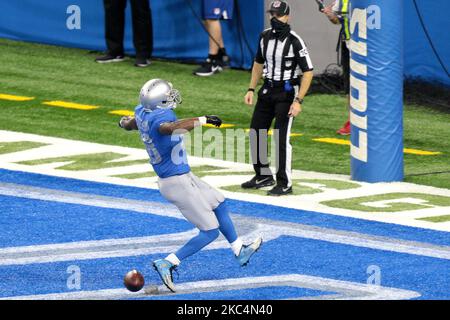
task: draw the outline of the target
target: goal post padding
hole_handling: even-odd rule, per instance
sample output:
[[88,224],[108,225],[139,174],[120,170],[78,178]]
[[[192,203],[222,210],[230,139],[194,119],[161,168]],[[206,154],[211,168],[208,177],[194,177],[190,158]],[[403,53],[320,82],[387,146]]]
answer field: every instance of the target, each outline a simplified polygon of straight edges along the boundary
[[404,171],[403,156],[403,1],[391,0],[351,0],[350,8],[350,25],[351,39],[350,43],[351,59],[350,117],[351,123],[351,176],[353,180],[369,182],[390,182],[403,180]]

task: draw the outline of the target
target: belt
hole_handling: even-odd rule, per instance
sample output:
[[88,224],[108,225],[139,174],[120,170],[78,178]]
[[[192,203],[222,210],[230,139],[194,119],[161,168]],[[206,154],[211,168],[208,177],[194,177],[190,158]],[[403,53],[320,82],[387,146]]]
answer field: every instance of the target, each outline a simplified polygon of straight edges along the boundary
[[291,85],[295,86],[300,84],[299,78],[295,78],[295,79],[279,81],[275,81],[270,79],[266,79],[264,80],[264,84],[270,87],[275,88],[284,87],[286,82],[288,81]]

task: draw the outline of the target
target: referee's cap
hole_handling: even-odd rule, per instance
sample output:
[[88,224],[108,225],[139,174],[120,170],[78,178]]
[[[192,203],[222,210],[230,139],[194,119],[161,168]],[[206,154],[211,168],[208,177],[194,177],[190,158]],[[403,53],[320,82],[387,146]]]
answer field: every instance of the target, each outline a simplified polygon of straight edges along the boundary
[[272,13],[270,14],[275,14],[278,16],[282,16],[289,15],[290,11],[290,8],[287,2],[278,0],[276,1],[272,1],[270,8],[267,12]]

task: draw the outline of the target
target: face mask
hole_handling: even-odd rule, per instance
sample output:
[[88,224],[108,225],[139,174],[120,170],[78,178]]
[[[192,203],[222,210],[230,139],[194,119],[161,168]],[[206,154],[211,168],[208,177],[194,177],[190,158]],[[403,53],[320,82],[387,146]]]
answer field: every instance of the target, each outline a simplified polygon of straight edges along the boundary
[[277,17],[273,17],[271,20],[271,26],[272,28],[275,32],[276,37],[280,39],[284,39],[290,32],[290,27],[288,23],[284,23],[276,18]]

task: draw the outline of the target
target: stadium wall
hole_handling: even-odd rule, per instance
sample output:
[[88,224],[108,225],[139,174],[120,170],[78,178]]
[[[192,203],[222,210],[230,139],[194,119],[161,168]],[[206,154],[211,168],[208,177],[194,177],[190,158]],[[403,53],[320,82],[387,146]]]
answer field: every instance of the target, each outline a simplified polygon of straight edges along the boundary
[[[39,1],[32,0],[0,1],[0,38],[43,43],[101,51],[105,50],[104,29],[104,13],[102,1],[82,0],[60,0],[56,1],[48,0]],[[154,57],[185,60],[205,60],[208,50],[208,37],[199,19],[202,15],[201,0],[151,0],[154,35]],[[263,28],[264,0],[237,0],[238,8],[234,13],[234,19],[223,23],[223,34],[227,50],[230,55],[233,67],[250,68],[257,45],[259,34]],[[134,50],[132,42],[131,19],[131,11],[128,3],[127,11],[125,41],[125,49],[128,54],[133,54]],[[242,13],[243,17],[239,19],[238,13]],[[251,19],[247,18],[251,12]]]
[[[51,44],[95,50],[105,50],[103,23],[103,6],[101,1],[77,0],[42,0],[0,1],[0,37],[10,39]],[[450,30],[450,21],[444,9],[448,0],[404,0],[404,45],[405,49],[404,60],[404,76],[410,78],[417,78],[450,86],[450,42],[446,33]],[[188,6],[191,3],[197,15],[201,16],[201,0],[151,0],[154,23],[155,57],[185,60],[203,60],[208,46],[208,40],[204,30]],[[330,24],[320,14],[314,1],[294,1],[290,1],[294,17],[291,22],[294,29],[300,33],[309,46],[317,72],[322,72],[326,65],[336,61],[334,50],[337,38],[338,28]],[[264,7],[270,0],[237,0],[242,18],[242,29],[238,25],[238,18],[224,23],[224,36],[228,50],[231,55],[233,67],[250,68],[252,63],[252,55],[256,50],[258,35],[264,27]],[[66,13],[71,5],[77,5],[81,11],[80,29],[69,29],[67,25],[72,13]],[[133,53],[130,10],[128,8],[125,46],[127,53]]]

